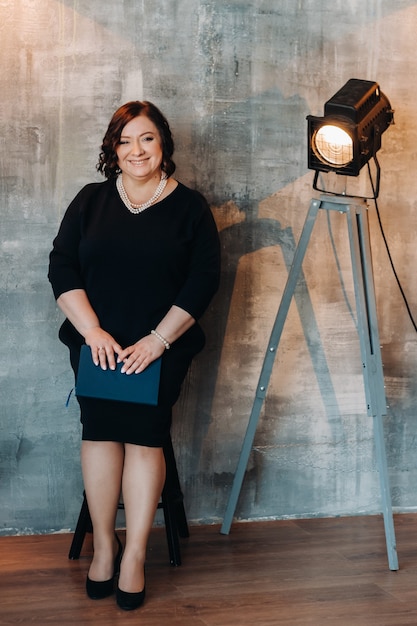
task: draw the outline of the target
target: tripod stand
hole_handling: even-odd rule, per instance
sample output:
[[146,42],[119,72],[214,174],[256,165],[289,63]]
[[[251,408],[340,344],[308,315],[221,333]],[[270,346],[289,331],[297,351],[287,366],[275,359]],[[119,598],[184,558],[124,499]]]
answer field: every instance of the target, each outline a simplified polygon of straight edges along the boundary
[[358,330],[363,368],[363,374],[368,417],[372,415],[375,450],[380,482],[382,506],[389,568],[396,571],[399,567],[396,546],[383,428],[382,416],[386,414],[386,401],[378,329],[370,247],[367,207],[364,199],[353,205],[347,196],[335,196],[323,195],[318,199],[312,199],[296,251],[270,338],[259,379],[256,393],[221,530],[222,535],[229,533],[253,443],[260,414],[267,390],[278,346],[309,241],[319,210],[335,210],[346,215],[347,220],[356,305]]

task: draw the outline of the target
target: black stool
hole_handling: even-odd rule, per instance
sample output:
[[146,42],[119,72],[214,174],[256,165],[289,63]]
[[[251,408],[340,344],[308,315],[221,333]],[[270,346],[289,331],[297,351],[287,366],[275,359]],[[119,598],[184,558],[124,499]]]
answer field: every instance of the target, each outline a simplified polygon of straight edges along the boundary
[[[189,530],[183,502],[183,496],[179,480],[178,472],[171,439],[171,437],[163,449],[166,465],[166,479],[158,509],[162,509],[164,518],[170,561],[172,566],[181,566],[181,557],[179,541],[179,537],[184,538],[189,537]],[[92,524],[85,493],[69,553],[68,558],[74,560],[79,558],[86,533],[92,531]],[[119,503],[118,508],[123,510],[124,506],[123,503]]]

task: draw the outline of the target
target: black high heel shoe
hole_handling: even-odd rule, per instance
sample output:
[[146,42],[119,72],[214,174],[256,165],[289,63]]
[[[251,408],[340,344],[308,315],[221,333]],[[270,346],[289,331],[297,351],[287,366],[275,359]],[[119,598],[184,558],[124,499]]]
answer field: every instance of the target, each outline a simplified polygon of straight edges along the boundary
[[128,592],[122,591],[117,585],[116,593],[116,597],[117,605],[122,609],[126,611],[133,610],[139,608],[143,604],[145,597],[145,588],[140,592]]
[[114,534],[118,544],[118,550],[114,562],[113,576],[109,579],[105,581],[92,581],[87,574],[86,580],[86,593],[90,599],[103,599],[113,594],[115,577],[119,574],[122,555],[123,547],[117,534]]

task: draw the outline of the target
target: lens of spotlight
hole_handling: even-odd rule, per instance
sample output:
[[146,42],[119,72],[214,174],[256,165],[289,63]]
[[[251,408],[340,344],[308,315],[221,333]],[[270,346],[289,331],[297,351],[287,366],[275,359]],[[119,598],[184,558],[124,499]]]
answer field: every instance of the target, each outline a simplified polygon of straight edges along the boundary
[[341,167],[345,166],[351,162],[353,158],[353,142],[351,137],[346,131],[335,125],[325,124],[315,133],[314,140],[314,145],[317,156],[326,163],[336,166]]

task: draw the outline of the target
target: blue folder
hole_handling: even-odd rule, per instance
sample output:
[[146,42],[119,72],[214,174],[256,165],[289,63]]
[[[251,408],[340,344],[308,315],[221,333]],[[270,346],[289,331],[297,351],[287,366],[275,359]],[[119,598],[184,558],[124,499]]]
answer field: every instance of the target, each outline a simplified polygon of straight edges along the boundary
[[117,364],[116,370],[103,370],[100,366],[96,366],[92,360],[90,346],[82,345],[75,389],[75,394],[79,396],[144,404],[157,405],[158,398],[161,364],[161,358],[154,361],[141,373],[128,375],[120,373],[123,363]]

